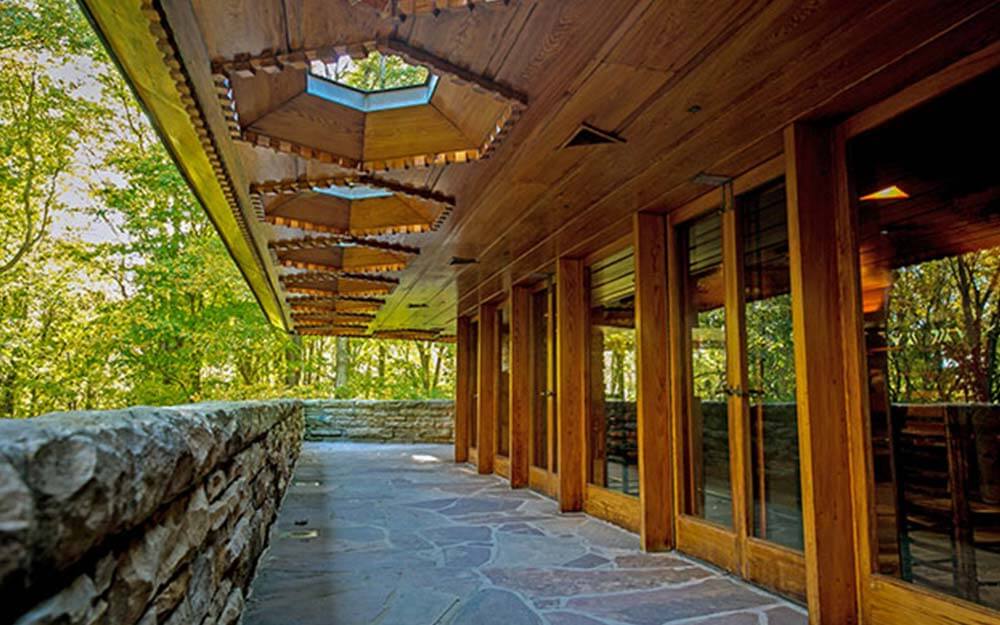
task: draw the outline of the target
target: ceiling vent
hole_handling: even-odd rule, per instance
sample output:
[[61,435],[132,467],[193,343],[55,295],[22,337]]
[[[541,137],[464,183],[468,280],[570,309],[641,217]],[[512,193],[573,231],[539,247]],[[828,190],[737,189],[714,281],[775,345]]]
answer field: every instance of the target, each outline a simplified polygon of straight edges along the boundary
[[624,139],[613,134],[596,128],[584,122],[575,132],[561,147],[561,149],[577,147],[625,143]]

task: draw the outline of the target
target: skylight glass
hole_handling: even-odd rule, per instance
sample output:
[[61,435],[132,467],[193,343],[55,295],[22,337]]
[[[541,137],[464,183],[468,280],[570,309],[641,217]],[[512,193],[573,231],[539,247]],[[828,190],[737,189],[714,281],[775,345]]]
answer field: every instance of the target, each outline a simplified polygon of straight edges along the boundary
[[339,57],[332,64],[321,61],[314,61],[311,66],[310,73],[341,85],[367,93],[372,93],[409,87],[426,86],[431,78],[427,68],[408,64],[401,57],[394,55],[384,55],[374,50],[364,59],[356,60],[346,55]]
[[351,201],[391,197],[394,193],[379,188],[365,185],[345,186],[334,186],[321,188],[317,187],[313,189],[316,192]]

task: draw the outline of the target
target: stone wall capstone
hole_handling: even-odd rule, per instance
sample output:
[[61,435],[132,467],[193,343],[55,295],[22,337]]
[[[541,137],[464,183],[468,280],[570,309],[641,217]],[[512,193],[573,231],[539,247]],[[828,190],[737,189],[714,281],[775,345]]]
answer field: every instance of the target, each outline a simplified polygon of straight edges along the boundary
[[0,624],[32,625],[112,623],[116,625],[233,624],[239,619],[248,587],[300,450],[304,426],[301,401],[197,404],[170,408],[141,407],[105,412],[52,413],[30,420],[0,420],[0,598]]
[[393,401],[371,400],[309,400],[305,403],[306,435],[307,440],[329,440],[333,439],[367,441],[419,443],[447,443],[453,441],[454,414],[454,402],[450,400],[407,400]]

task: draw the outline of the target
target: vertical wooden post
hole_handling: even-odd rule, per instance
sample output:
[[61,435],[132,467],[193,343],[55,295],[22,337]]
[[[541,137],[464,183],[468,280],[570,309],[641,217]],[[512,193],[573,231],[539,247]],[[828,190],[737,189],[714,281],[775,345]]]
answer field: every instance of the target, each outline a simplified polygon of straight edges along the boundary
[[785,129],[785,140],[791,288],[797,383],[798,420],[809,621],[814,625],[853,624],[858,622],[854,532],[844,363],[848,339],[841,324],[841,284],[843,263],[837,234],[850,204],[838,200],[839,188],[832,130],[797,123]]
[[457,319],[456,346],[455,422],[454,427],[454,459],[456,463],[468,462],[469,422],[472,410],[470,404],[472,400],[471,383],[471,368],[477,365],[471,362],[471,341],[476,339],[471,336],[471,325],[468,317],[461,316]]
[[532,404],[532,374],[533,370],[531,338],[531,289],[524,286],[514,286],[511,295],[511,320],[510,407],[510,484],[513,489],[527,486],[528,482],[530,455],[530,428]]
[[557,433],[558,442],[559,490],[560,510],[565,512],[582,510],[585,484],[585,409],[587,334],[587,294],[585,288],[585,267],[581,259],[560,258],[557,263],[556,281],[557,335],[557,398],[559,415]]
[[730,451],[730,472],[732,496],[733,529],[737,538],[738,559],[742,576],[747,577],[748,559],[745,555],[747,538],[752,531],[750,493],[751,473],[749,447],[749,414],[747,396],[747,378],[745,306],[743,270],[743,249],[742,230],[735,202],[733,183],[723,185],[722,241],[725,300],[726,361],[727,383],[729,389],[727,405],[728,428]]
[[637,213],[634,218],[633,229],[635,260],[635,313],[637,360],[637,415],[642,546],[647,551],[668,550],[673,544],[673,515],[669,420],[669,338],[667,314],[667,293],[666,224],[663,215]]
[[480,304],[478,347],[479,370],[478,383],[479,387],[477,416],[478,420],[477,433],[478,472],[482,474],[492,473],[494,469],[496,416],[498,395],[497,390],[499,375],[498,343],[499,315],[496,303]]

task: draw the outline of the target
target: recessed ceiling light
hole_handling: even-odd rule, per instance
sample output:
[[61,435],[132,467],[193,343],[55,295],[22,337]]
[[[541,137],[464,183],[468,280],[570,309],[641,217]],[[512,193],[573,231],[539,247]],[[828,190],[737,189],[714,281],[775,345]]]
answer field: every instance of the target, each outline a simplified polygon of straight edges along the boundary
[[867,195],[861,197],[860,201],[870,201],[894,199],[905,199],[911,197],[906,192],[896,185],[892,185]]

